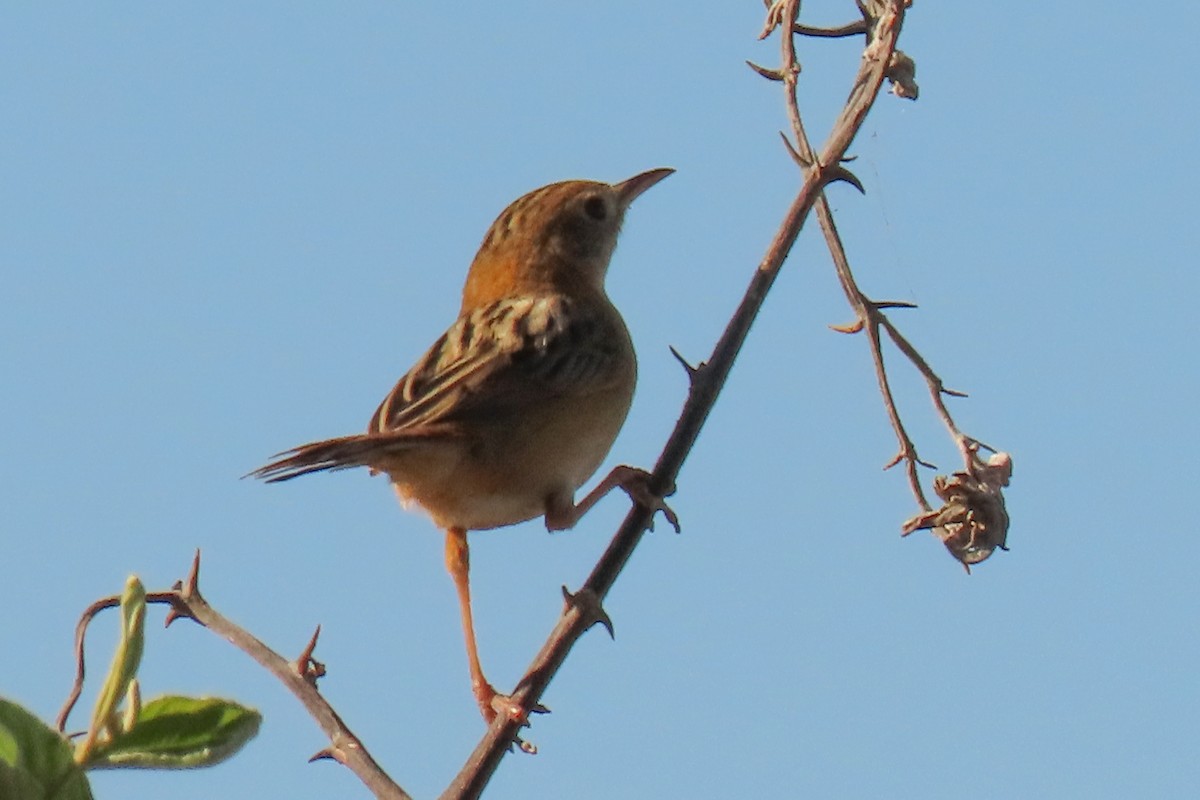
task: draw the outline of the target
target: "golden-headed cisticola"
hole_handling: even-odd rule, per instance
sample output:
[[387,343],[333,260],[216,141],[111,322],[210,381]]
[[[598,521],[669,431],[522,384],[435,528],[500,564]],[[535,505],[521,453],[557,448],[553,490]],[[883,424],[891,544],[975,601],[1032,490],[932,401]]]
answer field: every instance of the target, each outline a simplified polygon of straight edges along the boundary
[[635,199],[674,171],[660,167],[615,184],[578,180],[555,183],[530,192],[508,206],[488,230],[468,272],[458,318],[383,400],[364,433],[309,443],[289,450],[251,475],[274,483],[313,472],[364,466],[388,476],[403,504],[420,506],[446,534],[445,562],[457,588],[474,694],[487,721],[500,711],[518,716],[524,713],[495,691],[485,678],[477,654],[470,603],[468,531],[499,528],[542,516],[549,531],[568,529],[612,488],[622,487],[637,501],[675,516],[649,491],[645,471],[618,466],[577,504],[574,493],[592,476],[607,455],[630,409],[636,381],[636,356],[627,328],[605,291],[605,277],[625,213]]

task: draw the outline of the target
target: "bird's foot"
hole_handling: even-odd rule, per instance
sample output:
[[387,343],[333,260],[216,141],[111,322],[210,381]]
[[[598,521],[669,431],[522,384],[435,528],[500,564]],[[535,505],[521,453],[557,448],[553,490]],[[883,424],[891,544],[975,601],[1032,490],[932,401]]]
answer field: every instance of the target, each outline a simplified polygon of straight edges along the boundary
[[473,692],[478,703],[482,715],[486,723],[490,725],[499,715],[511,720],[523,723],[527,722],[528,716],[527,712],[509,696],[499,693],[486,681],[473,683]]
[[[674,494],[676,487],[672,486],[660,496],[651,489],[652,474],[640,468],[621,465],[613,470],[612,478],[616,485],[626,492],[631,499],[640,506],[661,512],[677,533],[681,532],[678,516],[665,502],[664,497]],[[653,517],[649,528],[653,531]]]

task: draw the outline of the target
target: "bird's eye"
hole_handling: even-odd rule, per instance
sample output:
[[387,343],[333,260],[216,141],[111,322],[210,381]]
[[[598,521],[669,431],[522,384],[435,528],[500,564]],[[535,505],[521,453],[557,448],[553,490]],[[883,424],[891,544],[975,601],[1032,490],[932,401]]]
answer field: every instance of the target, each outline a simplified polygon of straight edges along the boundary
[[594,220],[601,221],[605,219],[608,213],[608,209],[602,197],[596,196],[590,196],[584,203],[583,207],[586,214]]

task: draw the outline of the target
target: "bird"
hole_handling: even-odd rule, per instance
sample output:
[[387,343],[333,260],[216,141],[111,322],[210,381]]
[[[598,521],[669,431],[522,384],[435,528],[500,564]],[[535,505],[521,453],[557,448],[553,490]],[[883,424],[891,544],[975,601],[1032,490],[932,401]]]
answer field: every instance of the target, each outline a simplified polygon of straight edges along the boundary
[[473,694],[487,723],[502,713],[520,721],[527,713],[488,682],[479,659],[471,608],[468,532],[495,529],[542,517],[549,532],[569,529],[610,490],[621,487],[635,502],[663,514],[678,531],[678,520],[661,496],[652,491],[649,472],[625,465],[616,467],[577,503],[574,496],[605,460],[632,406],[638,363],[629,330],[605,291],[605,278],[626,212],[635,199],[675,171],[658,167],[614,184],[588,180],[569,180],[545,185],[513,201],[490,226],[468,271],[457,319],[401,379],[375,410],[364,433],[311,442],[280,453],[249,476],[275,483],[316,472],[362,467],[387,475],[403,507],[423,509],[445,533],[445,565],[456,587]]

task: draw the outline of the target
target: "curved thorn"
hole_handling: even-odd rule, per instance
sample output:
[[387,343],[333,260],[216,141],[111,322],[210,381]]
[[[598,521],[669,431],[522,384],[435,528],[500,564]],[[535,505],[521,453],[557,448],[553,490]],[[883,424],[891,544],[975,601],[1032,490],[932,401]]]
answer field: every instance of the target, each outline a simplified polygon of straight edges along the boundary
[[798,23],[793,25],[793,32],[805,36],[825,38],[844,38],[866,33],[868,29],[866,20],[858,20],[841,26],[832,28],[826,28],[803,25]]
[[940,391],[944,394],[955,397],[966,398],[970,396],[967,393],[960,391],[946,388],[942,387]]
[[917,304],[906,301],[878,301],[871,304],[878,310],[893,309],[914,309],[918,308]]
[[782,0],[764,0],[764,4],[767,9],[767,13],[763,28],[757,39],[762,40],[766,38],[778,27],[782,24],[783,6]]
[[864,320],[859,319],[851,323],[840,325],[831,324],[827,326],[833,331],[845,334],[854,334],[862,331],[865,326]]
[[859,179],[851,172],[847,169],[839,165],[835,165],[828,168],[828,172],[829,178],[828,183],[832,183],[837,181],[846,182],[858,190],[862,194],[866,194],[865,188]]
[[840,158],[840,163],[849,163],[857,160],[859,155],[847,155]]
[[576,593],[571,593],[564,584],[561,588],[565,602],[578,610],[585,623],[585,631],[597,624],[602,625],[609,634],[611,638],[615,640],[615,635],[612,620],[603,607],[598,597],[594,591],[585,587]]
[[297,660],[300,661],[311,661],[321,632],[321,625],[318,623],[310,639]]
[[788,136],[780,130],[779,134],[790,156],[797,165],[804,169],[810,168],[812,161],[804,157],[796,150]]
[[336,754],[332,747],[327,747],[317,752],[308,759],[308,763],[313,763],[322,760],[332,760],[340,763],[341,759]]
[[783,73],[778,70],[774,70],[761,66],[746,59],[746,64],[753,70],[761,76],[769,80],[780,82],[784,81]]
[[186,581],[181,585],[179,590],[184,599],[200,595],[198,585],[201,553],[198,547],[195,552],[192,564]]
[[189,619],[203,626],[192,612],[187,603],[186,599],[183,595],[183,585],[181,581],[176,581],[169,592],[157,593],[150,593],[157,598],[155,602],[165,601],[170,605],[164,620],[164,630],[179,619]]
[[612,621],[606,610],[601,606],[598,610],[598,616],[595,622],[603,626],[610,636],[610,639],[615,641],[615,634]]
[[327,674],[324,664],[316,660],[313,656],[321,631],[321,626],[317,625],[315,631],[307,644],[295,661],[290,664],[295,672],[315,688],[317,680]]
[[699,372],[699,368],[689,363],[678,351],[674,346],[669,346],[670,352],[684,369],[688,376],[690,382],[694,377]]

